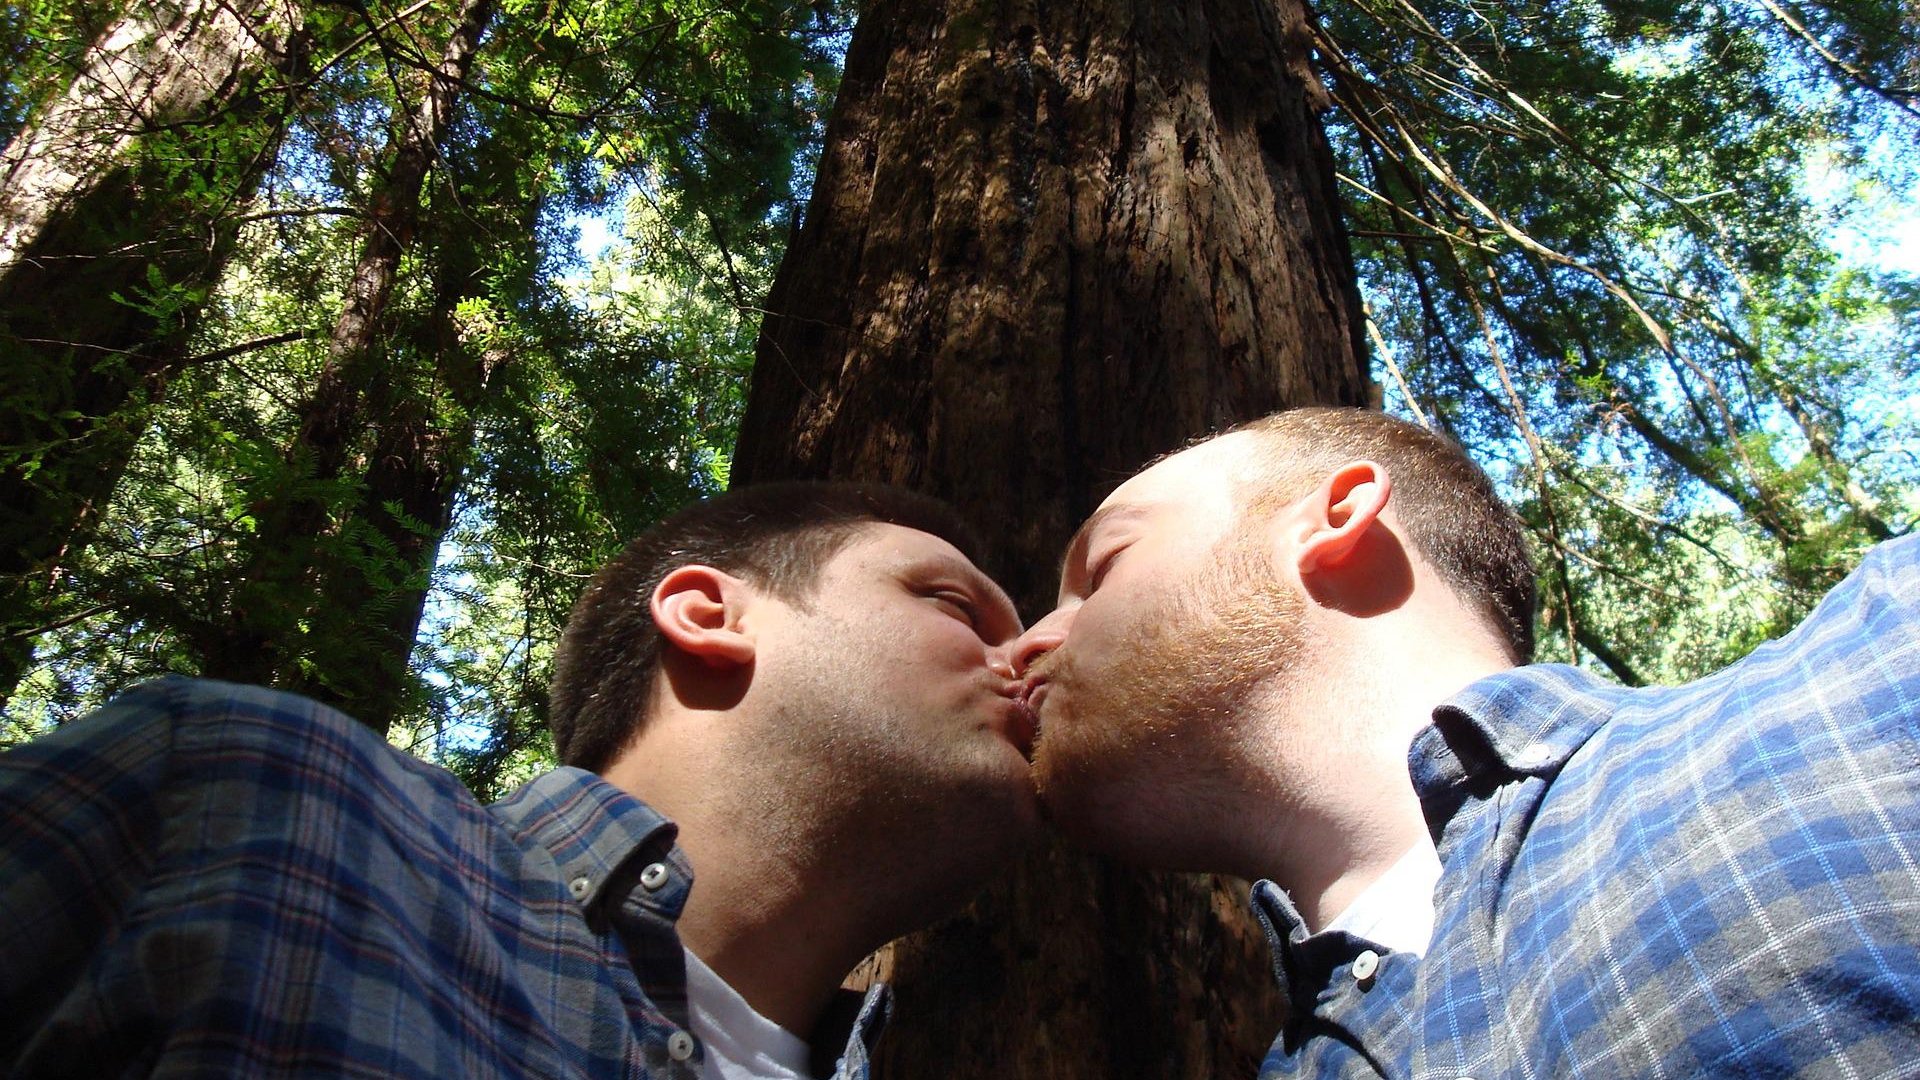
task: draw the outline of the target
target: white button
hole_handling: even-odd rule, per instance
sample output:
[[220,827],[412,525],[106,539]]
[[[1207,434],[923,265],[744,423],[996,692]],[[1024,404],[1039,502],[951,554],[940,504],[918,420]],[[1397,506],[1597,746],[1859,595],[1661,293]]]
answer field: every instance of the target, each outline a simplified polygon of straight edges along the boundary
[[1543,742],[1531,742],[1520,753],[1520,764],[1525,768],[1541,768],[1551,763],[1554,757],[1554,752],[1551,746]]
[[695,1039],[684,1030],[676,1030],[669,1037],[667,1041],[668,1054],[674,1061],[681,1062],[687,1061],[693,1054],[695,1049]]
[[645,867],[640,876],[640,884],[649,891],[657,890],[667,883],[670,877],[669,868],[663,863],[656,862]]
[[575,899],[583,899],[591,889],[591,880],[585,876],[580,876],[570,881],[568,887],[571,894]]
[[1380,958],[1376,952],[1369,949],[1361,952],[1353,961],[1351,971],[1353,978],[1357,981],[1365,981],[1373,977],[1377,970]]

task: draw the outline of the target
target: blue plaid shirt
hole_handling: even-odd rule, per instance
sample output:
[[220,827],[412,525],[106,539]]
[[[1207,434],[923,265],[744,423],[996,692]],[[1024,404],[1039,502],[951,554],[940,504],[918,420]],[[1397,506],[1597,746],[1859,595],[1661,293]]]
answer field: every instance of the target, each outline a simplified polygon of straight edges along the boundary
[[1565,666],[1525,667],[1479,681],[1441,707],[1410,749],[1411,772],[1445,869],[1435,894],[1436,929],[1422,960],[1337,932],[1308,936],[1293,906],[1271,882],[1255,886],[1254,905],[1275,947],[1276,971],[1294,1012],[1263,1065],[1262,1076],[1375,1074],[1398,1077],[1920,1076],[1920,609],[1920,537],[1883,544],[1792,634],[1718,674],[1681,688],[1623,690]]
[[[672,824],[638,800],[581,769],[552,771],[494,806],[481,807],[449,773],[404,755],[347,717],[299,697],[236,685],[166,679],[0,758],[0,1072],[10,1075],[315,1075],[369,1077],[698,1077],[703,1050],[687,1032],[684,959],[674,926],[693,881]],[[861,1079],[888,1005],[878,986],[862,1007],[836,1076]]]

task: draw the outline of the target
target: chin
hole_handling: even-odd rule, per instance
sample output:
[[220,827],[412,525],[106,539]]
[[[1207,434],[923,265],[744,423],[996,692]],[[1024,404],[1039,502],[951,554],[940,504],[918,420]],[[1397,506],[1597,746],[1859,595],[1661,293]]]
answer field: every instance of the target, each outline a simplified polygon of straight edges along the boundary
[[1062,815],[1048,804],[1049,819],[1063,838],[1075,848],[1129,865],[1157,871],[1203,871],[1211,868],[1198,866],[1179,838],[1168,829],[1164,819],[1152,821],[1132,820],[1114,814],[1086,814],[1073,809]]
[[1043,827],[1042,810],[1024,759],[1017,770],[995,767],[982,774],[967,790],[952,793],[941,802],[944,808],[965,807],[965,813],[953,824],[958,842],[994,849],[1001,855],[1023,850],[1037,838]]
[[1044,817],[1038,798],[1028,783],[1017,790],[1000,793],[993,797],[990,832],[1011,854],[1025,850],[1042,833]]
[[1064,778],[1055,773],[1042,787],[1040,801],[1043,813],[1054,830],[1076,848],[1133,865],[1162,870],[1193,870],[1191,855],[1181,838],[1188,834],[1178,816],[1158,812],[1166,808],[1158,800],[1135,792],[1130,785],[1112,780],[1090,784],[1085,777]]

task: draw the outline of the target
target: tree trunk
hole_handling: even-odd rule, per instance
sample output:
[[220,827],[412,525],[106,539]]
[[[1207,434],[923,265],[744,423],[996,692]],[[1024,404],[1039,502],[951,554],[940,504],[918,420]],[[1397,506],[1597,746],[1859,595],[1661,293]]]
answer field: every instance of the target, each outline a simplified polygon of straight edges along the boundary
[[[497,230],[472,220],[467,212],[481,194],[478,182],[462,184],[470,200],[440,223],[431,300],[404,350],[389,351],[391,361],[367,396],[374,432],[358,502],[348,519],[367,532],[320,565],[305,634],[316,643],[293,689],[343,710],[383,734],[407,710],[415,683],[408,673],[440,544],[451,523],[459,486],[473,455],[477,415],[510,355],[486,327],[458,314],[462,302],[482,294],[499,249],[486,241],[497,235],[533,245],[540,204],[515,174],[494,200],[514,210],[513,219]],[[523,253],[518,265],[537,264]]]
[[[368,406],[368,388],[404,375],[381,369],[389,358],[379,345],[382,322],[403,260],[421,225],[426,182],[450,128],[459,95],[496,8],[493,0],[462,0],[439,64],[424,79],[420,99],[410,107],[398,103],[383,179],[369,200],[360,251],[315,387],[301,407],[301,422],[288,453],[284,486],[261,499],[254,530],[234,583],[228,625],[212,628],[200,647],[205,675],[242,682],[311,688],[329,684],[325,671],[315,671],[310,653],[342,643],[320,640],[308,616],[318,607],[337,605],[325,567],[352,559],[342,548],[358,542],[337,536],[358,502],[342,502],[341,487],[352,478],[369,476],[386,466],[370,456],[369,436],[385,421],[388,435],[407,440],[409,422],[397,414],[379,418]],[[325,694],[351,713],[357,702]]]
[[235,4],[179,0],[135,6],[91,48],[68,91],[37,111],[0,156],[0,502],[9,513],[0,535],[0,700],[11,690],[30,660],[30,632],[54,615],[62,569],[86,545],[93,522],[123,471],[153,406],[186,357],[185,345],[200,302],[232,250],[237,216],[270,159],[277,133],[272,82],[293,74],[306,53],[299,8],[286,0],[252,0]]
[[367,534],[318,568],[314,603],[307,613],[304,635],[315,644],[305,653],[309,663],[288,681],[291,688],[342,710],[383,734],[407,708],[413,683],[407,674],[441,540],[450,525],[459,482],[470,458],[474,435],[472,412],[498,356],[468,355],[465,349],[445,357],[449,373],[456,366],[470,366],[471,404],[443,412],[432,397],[411,386],[383,402],[360,498],[351,519]]
[[[1319,113],[1325,98],[1307,63],[1307,12],[1298,0],[1116,0],[1073,7],[982,0],[971,7],[875,0],[856,28],[810,209],[771,293],[733,475],[741,483],[787,477],[854,478],[902,483],[952,499],[988,532],[995,569],[1030,619],[1050,608],[1060,550],[1079,520],[1146,459],[1201,433],[1288,405],[1368,402],[1359,302]],[[909,1078],[1249,1077],[1281,1019],[1264,945],[1244,909],[1244,882],[1147,875],[1053,849],[1015,868],[967,913],[885,952],[870,966],[896,983],[900,1008],[882,1054],[890,1075]]]
[[0,154],[0,276],[11,274],[43,252],[46,234],[71,222],[85,204],[121,169],[138,140],[171,126],[207,124],[247,93],[253,78],[283,58],[301,20],[298,8],[282,0],[242,0],[236,4],[209,0],[166,0],[160,3],[137,3],[89,50],[68,91],[39,111]]

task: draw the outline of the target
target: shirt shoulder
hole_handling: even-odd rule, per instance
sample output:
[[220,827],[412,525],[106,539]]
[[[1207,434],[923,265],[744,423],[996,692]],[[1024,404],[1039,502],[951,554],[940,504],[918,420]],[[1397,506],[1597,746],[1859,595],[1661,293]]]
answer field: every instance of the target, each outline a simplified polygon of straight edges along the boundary
[[[102,711],[0,760],[0,799],[51,823],[35,838],[1,843],[0,906],[8,1016],[0,1021],[0,1071],[111,1075],[157,1067],[216,1076],[285,1071],[382,1076],[651,1075],[652,1049],[670,1030],[636,985],[617,938],[590,928],[548,850],[521,841],[444,770],[401,753],[351,717],[296,696],[217,683],[170,679],[132,692]],[[74,812],[101,822],[81,829],[68,823]],[[661,1048],[660,1075],[675,1073]]]
[[[1484,1068],[1522,1053],[1549,1071],[1579,1062],[1617,1074],[1791,1073],[1817,1066],[1873,1074],[1920,1051],[1920,1037],[1905,1019],[1920,1009],[1920,757],[1913,734],[1920,697],[1919,540],[1881,545],[1791,633],[1712,676],[1679,687],[1558,689],[1546,697],[1584,711],[1582,738],[1554,744],[1543,768],[1488,775],[1448,827],[1439,930],[1422,979],[1426,1024],[1471,1031],[1489,1058],[1442,1061],[1461,1041],[1423,1040],[1423,1067]],[[1532,689],[1503,697],[1510,704],[1565,681],[1558,673],[1522,670],[1511,679]],[[1489,725],[1525,729],[1539,717],[1523,715]]]

